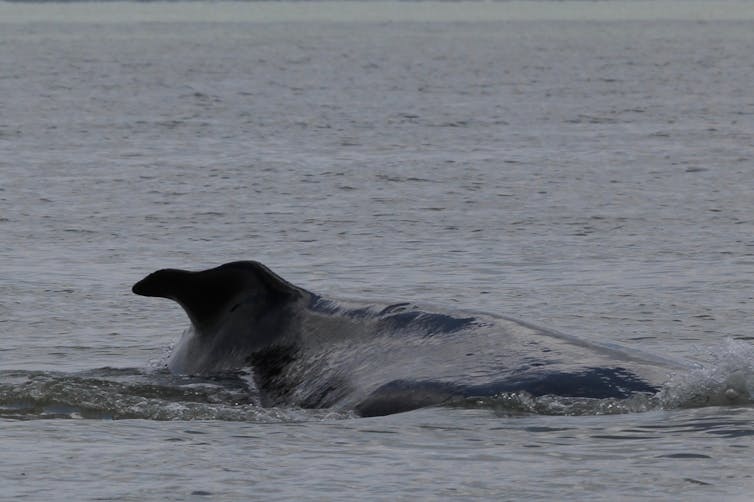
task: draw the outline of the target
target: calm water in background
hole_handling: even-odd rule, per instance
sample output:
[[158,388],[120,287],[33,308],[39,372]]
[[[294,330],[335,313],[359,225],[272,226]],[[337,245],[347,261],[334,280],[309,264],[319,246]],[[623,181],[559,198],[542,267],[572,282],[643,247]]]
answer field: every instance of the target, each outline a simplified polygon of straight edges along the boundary
[[[507,314],[593,340],[611,340],[659,354],[703,362],[706,369],[675,377],[668,393],[705,395],[721,381],[754,390],[752,315],[754,295],[754,90],[754,14],[726,22],[716,2],[694,4],[708,16],[642,21],[641,3],[608,3],[633,20],[544,19],[541,1],[531,14],[453,23],[435,19],[444,7],[428,4],[426,20],[357,22],[255,17],[235,4],[213,4],[220,21],[187,16],[180,4],[159,7],[152,23],[150,6],[118,3],[117,14],[85,21],[80,4],[71,20],[57,21],[60,5],[36,6],[30,23],[26,5],[0,8],[0,163],[0,497],[103,499],[384,498],[711,498],[748,500],[754,487],[752,404],[682,408],[661,406],[630,414],[561,416],[558,402],[549,403],[545,415],[522,413],[518,408],[425,410],[382,418],[357,419],[335,413],[257,408],[243,382],[200,381],[166,375],[160,365],[187,321],[176,305],[135,297],[129,287],[147,273],[166,266],[199,269],[238,259],[259,259],[297,285],[332,296],[408,300]],[[379,4],[347,4],[366,18]]]

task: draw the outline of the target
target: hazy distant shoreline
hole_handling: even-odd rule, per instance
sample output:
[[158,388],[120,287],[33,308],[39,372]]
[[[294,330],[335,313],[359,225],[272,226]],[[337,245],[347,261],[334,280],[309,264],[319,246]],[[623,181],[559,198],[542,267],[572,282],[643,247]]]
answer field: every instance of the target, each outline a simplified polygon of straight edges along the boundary
[[754,2],[738,0],[616,0],[594,1],[576,0],[554,1],[543,0],[515,1],[385,1],[378,0],[344,1],[147,1],[126,2],[118,1],[79,1],[49,2],[45,0],[16,0],[9,2],[0,0],[0,23],[67,21],[72,22],[133,22],[148,21],[171,22],[257,22],[318,21],[350,22],[354,21],[379,22],[415,21],[421,22],[545,20],[688,20],[693,21],[754,20]]

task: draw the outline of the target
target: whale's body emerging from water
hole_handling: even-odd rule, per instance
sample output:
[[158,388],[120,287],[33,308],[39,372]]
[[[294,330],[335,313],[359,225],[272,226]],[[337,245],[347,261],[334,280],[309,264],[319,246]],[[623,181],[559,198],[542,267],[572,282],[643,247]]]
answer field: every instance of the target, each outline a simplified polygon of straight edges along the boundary
[[596,344],[509,318],[477,313],[455,316],[423,310],[408,302],[389,305],[353,304],[328,300],[289,283],[258,262],[236,262],[199,272],[170,269],[158,270],[133,286],[134,294],[168,298],[180,303],[192,322],[175,348],[167,366],[175,373],[206,374],[251,368],[264,405],[352,409],[365,416],[389,414],[464,399],[524,391],[536,396],[547,395],[594,398],[625,398],[638,393],[654,393],[681,364],[611,345]]

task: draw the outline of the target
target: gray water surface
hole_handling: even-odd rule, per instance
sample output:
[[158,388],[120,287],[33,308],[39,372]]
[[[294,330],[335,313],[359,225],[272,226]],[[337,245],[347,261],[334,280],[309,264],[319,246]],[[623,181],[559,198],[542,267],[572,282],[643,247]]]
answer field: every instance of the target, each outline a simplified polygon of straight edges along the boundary
[[[150,22],[142,4],[117,4],[121,17],[58,19],[59,5],[35,6],[35,21],[22,11],[0,21],[0,438],[2,498],[106,500],[375,499],[702,499],[748,500],[752,490],[754,231],[754,27],[751,16],[725,21],[719,3],[695,2],[695,18],[642,15],[641,2],[606,2],[634,15],[594,19],[564,14],[456,22],[414,12],[410,21],[343,19],[339,21],[233,18],[234,4],[215,4],[213,23],[193,14]],[[242,258],[259,260],[295,284],[332,297],[417,301],[512,316],[589,340],[614,342],[704,366],[673,377],[660,396],[638,403],[582,403],[515,396],[477,406],[428,409],[381,418],[359,419],[343,411],[260,408],[250,381],[244,375],[213,379],[172,376],[164,370],[165,359],[188,320],[175,304],[135,297],[129,287],[149,272],[166,267],[201,269]],[[370,3],[347,5],[368,16]],[[723,393],[731,385],[740,391],[733,401]]]

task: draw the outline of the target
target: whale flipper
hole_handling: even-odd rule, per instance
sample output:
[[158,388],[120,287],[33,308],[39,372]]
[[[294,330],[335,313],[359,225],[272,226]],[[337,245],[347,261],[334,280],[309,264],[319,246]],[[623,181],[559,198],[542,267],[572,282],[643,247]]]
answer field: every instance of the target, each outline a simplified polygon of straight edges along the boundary
[[194,326],[201,330],[205,330],[220,322],[225,314],[232,312],[242,304],[254,304],[254,311],[262,315],[275,305],[298,298],[308,292],[287,282],[260,263],[252,261],[241,261],[226,264],[212,269],[197,272],[175,269],[164,269],[156,271],[134,285],[132,291],[136,294],[144,296],[168,298],[180,304],[187,314]]

